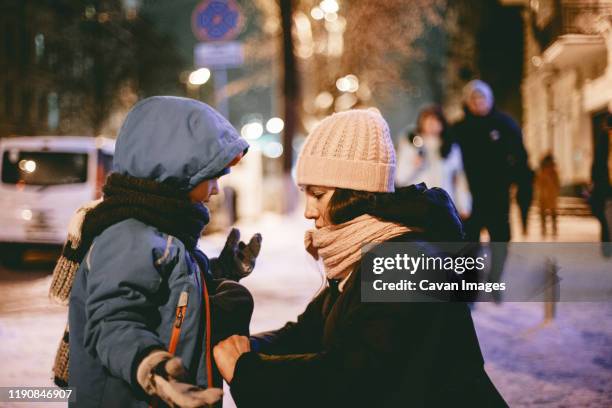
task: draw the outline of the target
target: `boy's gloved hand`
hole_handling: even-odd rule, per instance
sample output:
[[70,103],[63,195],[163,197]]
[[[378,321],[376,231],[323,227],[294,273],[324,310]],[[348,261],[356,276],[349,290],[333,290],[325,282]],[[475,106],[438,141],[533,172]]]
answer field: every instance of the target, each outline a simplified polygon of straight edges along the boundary
[[139,384],[147,394],[158,397],[171,407],[208,407],[220,400],[223,394],[223,390],[216,388],[212,388],[204,389],[189,383],[184,382],[187,374],[183,366],[180,358],[176,357],[164,350],[154,350],[142,360],[137,369],[137,380]]
[[256,260],[261,248],[262,236],[258,233],[254,234],[247,245],[240,240],[240,231],[233,227],[227,238],[225,245],[218,258],[211,259],[211,269],[214,278],[225,278],[237,281],[249,275],[254,269]]

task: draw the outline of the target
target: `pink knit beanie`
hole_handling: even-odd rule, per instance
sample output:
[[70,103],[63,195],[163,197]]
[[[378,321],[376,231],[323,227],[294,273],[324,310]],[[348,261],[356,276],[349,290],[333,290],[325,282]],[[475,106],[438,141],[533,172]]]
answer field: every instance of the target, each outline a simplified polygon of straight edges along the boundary
[[377,109],[356,109],[333,114],[319,123],[307,138],[299,156],[297,166],[297,184],[302,185],[312,185],[344,188],[362,191],[379,192],[393,192],[395,175],[395,152],[387,123]]

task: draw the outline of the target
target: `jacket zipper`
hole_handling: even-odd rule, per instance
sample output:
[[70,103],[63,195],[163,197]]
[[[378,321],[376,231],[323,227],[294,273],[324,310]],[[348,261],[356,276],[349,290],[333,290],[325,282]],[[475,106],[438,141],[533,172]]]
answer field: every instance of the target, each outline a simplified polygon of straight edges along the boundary
[[[168,348],[168,352],[173,355],[174,355],[179,342],[181,330],[182,325],[185,317],[188,301],[188,297],[189,295],[187,291],[182,291],[179,297],[176,309],[175,315],[175,319],[172,330],[171,335],[170,342]],[[154,397],[149,406],[149,408],[159,408],[159,399],[156,397]]]
[[172,330],[168,351],[172,354],[175,354],[179,341],[182,326],[185,316],[187,307],[188,299],[188,291],[183,291],[180,295],[178,303],[176,308],[175,319]]

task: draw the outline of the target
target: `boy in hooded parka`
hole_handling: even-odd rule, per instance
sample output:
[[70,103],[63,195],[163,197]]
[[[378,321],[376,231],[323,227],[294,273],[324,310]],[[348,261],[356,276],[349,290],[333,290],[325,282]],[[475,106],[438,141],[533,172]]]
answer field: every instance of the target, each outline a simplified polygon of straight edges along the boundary
[[[240,241],[237,230],[233,230],[220,257],[210,260],[195,247],[202,230],[208,221],[208,211],[204,204],[210,196],[218,192],[217,180],[247,151],[248,144],[220,114],[206,104],[194,100],[174,97],[152,97],[139,102],[128,115],[118,135],[113,171],[104,187],[104,199],[81,211],[80,228],[70,234],[63,254],[79,267],[69,285],[69,386],[76,388],[75,407],[105,407],[188,406],[205,406],[220,400],[222,383],[212,365],[210,350],[215,341],[237,332],[247,332],[253,305],[249,292],[236,282],[214,278],[229,277],[236,280],[252,271],[262,238],[257,233],[247,246]],[[50,293],[58,292],[57,265]]]

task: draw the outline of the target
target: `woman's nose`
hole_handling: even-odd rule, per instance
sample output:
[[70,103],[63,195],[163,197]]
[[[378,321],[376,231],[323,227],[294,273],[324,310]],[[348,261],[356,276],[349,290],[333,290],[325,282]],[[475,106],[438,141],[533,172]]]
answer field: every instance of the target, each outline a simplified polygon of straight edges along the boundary
[[304,215],[305,218],[308,219],[316,220],[319,216],[318,211],[317,211],[315,206],[314,206],[309,203],[310,199],[307,199]]

